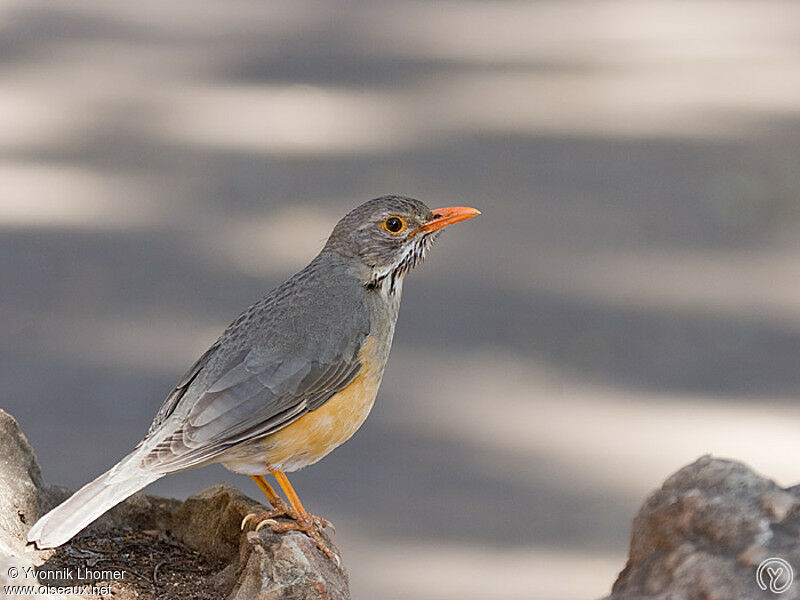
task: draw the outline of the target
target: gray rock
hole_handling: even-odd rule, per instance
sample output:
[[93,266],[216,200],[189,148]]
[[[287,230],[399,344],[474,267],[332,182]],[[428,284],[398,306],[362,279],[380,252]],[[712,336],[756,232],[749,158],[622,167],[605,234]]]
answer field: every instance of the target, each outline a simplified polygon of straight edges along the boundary
[[[14,584],[37,585],[47,581],[47,572],[90,564],[130,570],[129,578],[114,584],[113,596],[119,600],[131,598],[213,598],[238,600],[350,600],[347,573],[320,552],[309,538],[296,532],[275,534],[269,528],[242,533],[240,524],[245,515],[264,508],[229,485],[214,486],[182,502],[140,494],[136,494],[107,513],[68,544],[54,550],[38,551],[24,542],[28,529],[44,513],[66,496],[66,491],[44,483],[33,451],[13,418],[0,409],[0,585]],[[33,566],[38,569],[39,577],[8,579],[9,567],[16,567],[20,573]],[[131,548],[141,548],[145,557],[131,567]],[[72,596],[62,595],[52,596],[63,600]]]
[[241,572],[228,600],[290,600],[325,599],[336,600],[349,598],[348,579],[331,560],[317,552],[306,536],[296,533],[277,535],[263,529],[258,532],[252,532],[247,535],[248,546],[242,550]]
[[45,485],[42,479],[41,471],[33,451],[14,418],[0,409],[0,529],[7,540],[11,538],[23,542],[28,529],[57,499],[58,491]]
[[[264,509],[229,484],[217,484],[186,500],[172,515],[171,532],[180,541],[199,552],[213,564],[224,567],[215,579],[219,589],[232,589],[229,600],[344,600],[349,598],[348,579],[346,573],[320,552],[307,536],[294,532],[276,535],[268,527],[241,535],[240,523],[248,513]],[[328,540],[329,545],[336,551],[336,547]]]
[[[800,495],[792,489],[785,490],[741,463],[704,456],[671,476],[660,489],[651,495],[635,518],[628,562],[618,578],[607,600],[684,600],[776,599],[794,600],[800,597],[800,583],[795,583],[779,596],[768,589],[763,591],[756,582],[758,566],[769,558],[782,558],[796,571],[800,568]],[[775,562],[771,570],[778,588],[786,582],[786,571],[778,573]],[[762,572],[762,582],[769,585],[770,575],[766,567]]]
[[[33,451],[15,419],[0,409],[0,586],[39,583],[24,575],[39,562],[38,553],[26,546],[25,537],[31,525],[64,496],[64,491],[44,484],[39,466]],[[50,598],[48,594],[38,594],[39,598]],[[60,595],[62,599],[73,596]]]

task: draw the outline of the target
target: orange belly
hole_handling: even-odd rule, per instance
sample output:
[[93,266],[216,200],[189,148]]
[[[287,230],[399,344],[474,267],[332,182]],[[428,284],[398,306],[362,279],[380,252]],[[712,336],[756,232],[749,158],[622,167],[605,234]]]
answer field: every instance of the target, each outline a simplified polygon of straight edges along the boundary
[[368,337],[360,353],[362,366],[359,373],[349,385],[331,398],[319,408],[303,416],[293,423],[261,440],[260,444],[264,450],[264,461],[270,469],[285,471],[293,471],[316,462],[350,438],[365,421],[374,403],[382,377],[384,363],[368,360],[373,353],[374,340]]

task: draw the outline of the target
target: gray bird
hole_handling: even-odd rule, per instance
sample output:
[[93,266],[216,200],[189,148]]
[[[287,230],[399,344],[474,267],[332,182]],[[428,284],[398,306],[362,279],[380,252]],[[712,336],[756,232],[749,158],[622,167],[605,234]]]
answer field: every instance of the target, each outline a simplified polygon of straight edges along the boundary
[[[323,552],[334,558],[319,532],[330,523],[307,512],[285,474],[315,463],[352,436],[368,416],[380,385],[391,344],[400,303],[404,275],[421,262],[441,228],[480,214],[475,208],[454,207],[431,210],[419,200],[398,196],[386,196],[363,203],[339,221],[320,253],[304,268],[238,316],[213,345],[197,360],[166,398],[144,438],[129,455],[40,519],[31,529],[27,539],[42,549],[61,545],[116,504],[157,479],[174,472],[213,463],[252,477],[269,499],[273,510],[244,518],[243,527],[251,518],[278,531],[297,529],[312,537]],[[264,478],[268,472],[273,474],[289,499],[289,507]]]

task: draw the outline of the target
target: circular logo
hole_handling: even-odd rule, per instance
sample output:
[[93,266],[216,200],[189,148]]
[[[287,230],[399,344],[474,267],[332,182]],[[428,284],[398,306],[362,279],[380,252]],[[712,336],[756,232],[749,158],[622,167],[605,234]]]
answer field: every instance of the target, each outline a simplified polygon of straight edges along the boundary
[[766,559],[760,563],[756,572],[756,581],[760,589],[764,591],[768,590],[773,593],[778,594],[786,592],[791,586],[793,582],[794,575],[792,567],[786,560],[776,557],[772,557]]

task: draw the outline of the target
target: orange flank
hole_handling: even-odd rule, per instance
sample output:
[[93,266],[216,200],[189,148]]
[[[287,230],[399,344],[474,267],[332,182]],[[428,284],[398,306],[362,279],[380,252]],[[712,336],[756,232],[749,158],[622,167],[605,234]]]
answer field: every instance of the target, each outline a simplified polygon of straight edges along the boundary
[[368,337],[365,341],[360,353],[361,369],[352,382],[317,409],[303,416],[293,423],[263,439],[261,443],[265,451],[264,460],[272,469],[291,471],[306,465],[315,463],[351,437],[365,421],[374,403],[382,377],[382,365],[370,359],[374,351],[374,338]]

